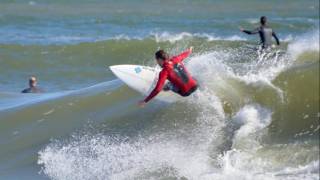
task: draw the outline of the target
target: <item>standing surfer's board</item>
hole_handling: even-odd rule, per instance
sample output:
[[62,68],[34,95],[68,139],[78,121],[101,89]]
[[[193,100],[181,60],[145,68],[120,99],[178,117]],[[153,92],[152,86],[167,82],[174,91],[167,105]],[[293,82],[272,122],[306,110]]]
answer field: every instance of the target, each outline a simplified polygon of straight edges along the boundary
[[[153,89],[158,79],[159,70],[155,68],[145,66],[137,65],[115,65],[109,67],[114,74],[121,80],[131,88],[143,94],[144,95],[148,95]],[[174,93],[170,91],[163,91],[159,93],[159,95],[155,97],[160,100],[162,101],[171,102],[177,101],[176,100],[180,97]]]

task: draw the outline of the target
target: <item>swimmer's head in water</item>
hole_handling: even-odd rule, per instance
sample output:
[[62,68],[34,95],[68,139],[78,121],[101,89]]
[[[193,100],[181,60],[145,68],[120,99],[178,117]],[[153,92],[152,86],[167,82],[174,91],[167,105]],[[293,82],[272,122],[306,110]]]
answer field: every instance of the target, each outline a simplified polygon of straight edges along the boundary
[[31,87],[35,87],[37,85],[37,81],[36,77],[33,76],[29,78],[29,86]]
[[265,25],[267,22],[267,17],[266,16],[262,16],[261,18],[260,16],[260,21],[261,25]]
[[168,59],[169,59],[169,55],[164,51],[162,50],[160,50],[156,52],[155,55],[155,59],[156,59],[158,64],[162,67],[164,61]]

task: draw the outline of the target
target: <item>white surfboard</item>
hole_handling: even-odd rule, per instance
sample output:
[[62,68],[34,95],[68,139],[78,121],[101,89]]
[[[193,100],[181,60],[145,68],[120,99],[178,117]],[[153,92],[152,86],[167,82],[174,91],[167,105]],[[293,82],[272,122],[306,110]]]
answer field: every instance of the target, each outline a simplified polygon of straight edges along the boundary
[[[110,68],[110,69],[117,77],[131,88],[137,91],[146,96],[147,95],[152,91],[156,84],[158,79],[159,70],[155,68],[146,66],[136,65],[116,65],[108,67]],[[170,102],[174,102],[178,100],[179,96],[176,94],[170,91],[161,91],[155,98],[162,101]]]

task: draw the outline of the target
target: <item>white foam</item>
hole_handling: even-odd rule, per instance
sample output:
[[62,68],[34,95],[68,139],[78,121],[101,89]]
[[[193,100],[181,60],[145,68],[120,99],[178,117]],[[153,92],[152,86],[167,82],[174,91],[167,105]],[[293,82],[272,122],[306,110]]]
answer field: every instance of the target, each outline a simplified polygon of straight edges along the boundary
[[304,165],[302,165],[298,167],[288,167],[275,173],[275,176],[282,177],[287,177],[287,179],[298,179],[296,180],[305,179],[318,179],[319,177],[319,160],[315,160],[303,166]]
[[183,32],[177,33],[163,32],[161,33],[151,33],[152,37],[153,35],[155,39],[157,42],[164,42],[169,41],[167,42],[173,43],[184,39],[191,38],[203,38],[207,40],[208,41],[224,40],[227,41],[239,41],[246,40],[245,38],[235,35],[223,37],[219,36],[215,36],[214,34],[202,33],[197,33]]
[[257,18],[247,18],[246,21],[251,24],[258,24],[259,23],[259,19]]
[[[83,138],[62,146],[51,144],[44,150],[39,153],[40,157],[37,163],[44,165],[43,173],[54,179],[130,179],[138,178],[147,179],[148,173],[154,173],[164,171],[165,175],[179,177],[187,177],[193,179],[198,177],[210,167],[208,163],[208,157],[204,151],[194,151],[194,147],[189,147],[174,140],[154,138],[155,142],[143,139],[138,140],[134,142],[115,142],[107,137],[97,137]],[[153,139],[151,136],[149,139]]]
[[162,33],[154,33],[153,36],[154,36],[156,41],[159,42],[169,41],[169,42],[173,43],[177,41],[184,39],[182,38],[192,37],[192,34],[187,32],[177,33],[179,34],[173,34],[168,32],[164,32]]
[[293,58],[297,58],[301,53],[308,51],[319,51],[319,28],[317,28],[301,36],[295,38],[295,40],[291,43],[289,44],[288,49],[289,54],[291,54]]
[[183,127],[174,127],[175,131],[166,133],[162,131],[142,137],[136,138],[113,138],[109,136],[101,135],[88,136],[86,135],[76,135],[68,142],[53,142],[40,152],[38,163],[43,166],[43,173],[54,179],[136,179],[157,179],[159,173],[164,177],[169,176],[178,177],[185,177],[189,179],[204,179],[205,175],[212,171],[210,163],[210,157],[207,152],[209,147],[212,146],[212,141],[216,145],[223,141],[223,135],[221,135],[221,130],[224,125],[224,114],[220,101],[209,92],[203,92],[199,92],[187,102],[198,109],[198,115],[190,128]]
[[[271,145],[265,146],[260,142],[261,136],[265,133],[261,133],[263,129],[267,127],[271,122],[271,111],[260,106],[256,105],[246,105],[233,117],[233,121],[240,126],[234,135],[232,149],[220,156],[220,164],[223,170],[211,174],[210,177],[216,179],[239,179],[250,180],[259,179],[264,180],[287,179],[314,179],[318,178],[319,168],[319,160],[312,161],[306,164],[303,162],[292,161],[292,159],[309,154],[313,154],[319,152],[317,147],[310,148],[301,146],[301,144],[290,144],[273,146]],[[305,165],[295,165],[300,163]]]
[[[282,59],[275,61],[261,61],[255,59],[241,64],[236,69],[231,61],[242,55],[238,50],[223,49],[225,50],[214,50],[201,54],[194,54],[187,62],[187,66],[200,83],[200,89],[184,103],[190,103],[190,107],[197,108],[197,116],[194,120],[193,128],[188,129],[182,125],[182,127],[176,126],[170,130],[163,130],[136,138],[115,138],[105,135],[80,135],[73,138],[68,142],[53,142],[39,152],[39,158],[38,162],[43,168],[43,173],[54,179],[155,179],[159,176],[165,177],[169,176],[177,178],[197,179],[201,180],[212,179],[242,179],[246,180],[260,179],[264,180],[275,179],[315,179],[319,166],[315,163],[296,160],[294,165],[290,159],[300,157],[311,157],[318,150],[305,148],[300,145],[288,145],[279,148],[264,145],[261,140],[268,131],[264,131],[272,121],[271,110],[256,104],[249,104],[242,106],[231,119],[233,123],[237,125],[237,129],[232,132],[224,130],[230,120],[225,116],[219,92],[220,90],[234,101],[240,101],[242,91],[228,80],[231,78],[261,87],[267,85],[273,88],[272,80],[281,72],[287,68],[291,63]],[[157,39],[172,42],[195,36],[189,33],[183,33],[178,35],[166,34],[158,35]],[[245,74],[238,71],[245,68]],[[231,146],[225,146],[229,141]],[[162,118],[168,118],[165,114]],[[235,134],[229,138],[231,133]],[[172,119],[178,121],[182,119]]]
[[291,144],[288,149],[287,147],[284,151],[280,149],[272,154],[268,154],[269,158],[259,155],[259,151],[252,151],[248,152],[234,149],[227,152],[221,157],[222,171],[223,172],[211,174],[218,179],[236,179],[253,180],[257,179],[266,180],[298,180],[303,179],[310,180],[314,180],[319,178],[319,160],[312,161],[304,165],[298,165],[288,164],[287,167],[282,168],[281,158],[276,154],[291,154],[292,152],[291,158],[293,158],[300,155],[310,153],[307,149],[303,152],[300,152],[295,149],[290,150]]
[[271,114],[272,114],[270,110],[263,108],[258,105],[247,105],[242,108],[237,113],[233,119],[240,127],[235,133],[235,135],[233,141],[233,148],[238,149],[239,147],[243,148],[244,145],[247,149],[253,149],[258,147],[259,142],[257,142],[255,138],[251,138],[248,136],[252,135],[257,132],[268,126],[271,122]]
[[[280,98],[283,98],[283,93],[281,89],[273,85],[272,81],[277,75],[290,66],[290,62],[288,60],[285,56],[281,57],[276,56],[272,58],[268,59],[263,56],[259,61],[258,56],[246,55],[242,55],[241,51],[227,49],[225,50],[216,50],[193,57],[191,59],[188,63],[188,67],[192,73],[200,83],[200,84],[204,84],[216,92],[222,91],[225,96],[231,97],[236,102],[241,93],[234,84],[230,84],[230,79],[236,79],[237,81],[244,82],[248,85],[258,87],[268,87],[274,89],[278,93]],[[243,56],[240,58],[246,58],[250,59],[250,61],[238,64],[232,63],[233,59],[237,60],[239,56]],[[252,51],[251,53],[257,53]]]

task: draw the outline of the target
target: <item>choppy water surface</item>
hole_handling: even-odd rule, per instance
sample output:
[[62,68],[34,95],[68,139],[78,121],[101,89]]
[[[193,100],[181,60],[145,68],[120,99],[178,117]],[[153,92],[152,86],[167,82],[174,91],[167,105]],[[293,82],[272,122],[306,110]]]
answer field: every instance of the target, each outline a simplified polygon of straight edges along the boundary
[[[0,179],[175,179],[298,179],[319,179],[319,2],[315,1],[210,1],[124,1],[118,2],[94,0],[90,1],[5,1],[0,1]],[[172,54],[178,53],[190,46],[195,46],[194,52],[185,62],[202,87],[193,96],[171,104],[154,101],[145,108],[137,108],[136,103],[143,97],[126,86],[111,73],[107,66],[119,64],[141,64],[154,66],[153,53],[161,47]],[[281,40],[281,46],[269,54],[259,54],[252,49],[258,42],[257,36],[248,36],[239,32],[238,25],[250,29],[258,26],[258,19],[262,14],[267,16]],[[46,92],[42,94],[22,94],[18,93],[27,85],[27,78],[32,75],[37,75],[40,85]]]

